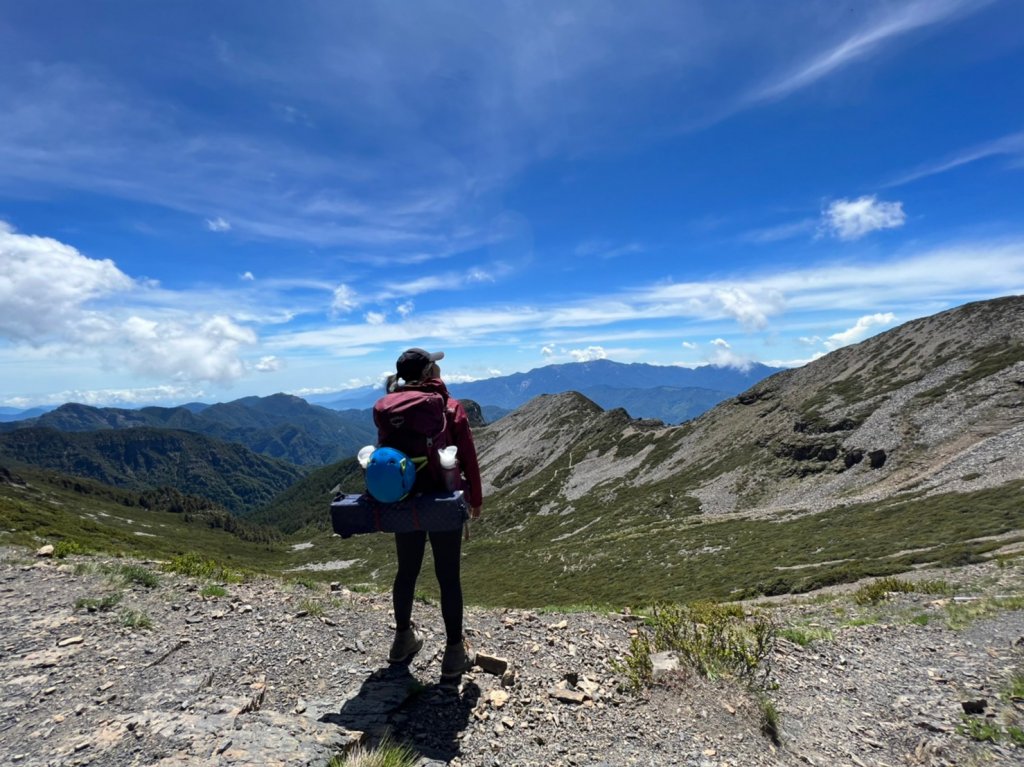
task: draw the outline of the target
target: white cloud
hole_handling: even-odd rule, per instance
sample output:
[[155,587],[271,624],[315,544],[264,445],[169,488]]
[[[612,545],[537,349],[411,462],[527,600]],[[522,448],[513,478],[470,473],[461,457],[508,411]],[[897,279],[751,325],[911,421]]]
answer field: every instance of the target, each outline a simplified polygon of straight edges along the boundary
[[251,271],[247,271],[242,274],[240,278],[244,281],[254,281],[255,277]]
[[691,350],[695,350],[698,348],[698,344],[691,342],[685,341],[681,343],[681,347]]
[[191,400],[199,400],[205,396],[203,390],[181,385],[162,385],[150,387],[89,390],[71,389],[45,395],[32,401],[37,405],[53,405],[73,402],[96,406],[121,406],[134,407],[157,403],[173,404]]
[[340,284],[333,290],[333,298],[331,307],[332,313],[349,313],[359,306],[360,302],[355,291],[349,286],[345,284]]
[[731,345],[725,340],[721,338],[716,338],[709,343],[714,346],[718,347],[722,349],[730,349]]
[[364,316],[364,320],[370,325],[378,326],[383,324],[387,321],[385,313],[369,311]]
[[555,347],[549,344],[542,347],[540,352],[546,357],[550,357],[554,355],[556,351]]
[[409,316],[414,310],[414,304],[411,300],[398,305],[396,310],[400,317],[405,318]]
[[718,349],[707,357],[708,364],[719,367],[727,367],[736,369],[744,372],[750,369],[754,362],[748,357],[739,354],[733,351],[727,345]]
[[200,380],[230,383],[245,375],[245,366],[240,357],[241,348],[256,344],[257,337],[254,331],[237,324],[227,317],[216,315],[201,321],[198,325],[174,320],[156,322],[133,316],[121,325],[120,344],[115,336],[107,336],[104,340],[115,347],[128,346],[121,351],[124,363],[140,374],[155,375],[183,380]]
[[746,328],[759,329],[767,326],[769,317],[781,312],[785,303],[782,293],[753,286],[729,285],[707,285],[700,290],[692,292],[689,298],[696,313],[712,316],[731,316]]
[[283,360],[273,355],[261,357],[253,367],[257,372],[275,372],[284,368],[285,364]]
[[571,350],[567,353],[577,362],[584,362],[598,360],[608,358],[605,349],[599,346],[590,346],[586,348]]
[[821,344],[822,340],[820,336],[814,335],[816,336],[807,336],[797,338],[798,342],[806,346],[817,346]]
[[834,350],[863,340],[874,333],[876,328],[892,325],[896,321],[896,317],[892,312],[887,313],[877,313],[859,318],[854,326],[844,331],[829,336],[824,343],[829,350]]
[[823,213],[823,224],[828,232],[844,240],[858,239],[873,231],[884,229],[897,228],[903,225],[906,219],[901,202],[879,202],[874,194],[852,200],[842,199],[832,202]]
[[214,219],[206,219],[206,224],[209,230],[215,232],[224,232],[232,230],[232,225],[228,221],[221,217],[218,217]]
[[[0,335],[14,342],[24,342],[70,353],[97,355],[109,369],[129,369],[146,376],[157,376],[181,380],[233,381],[244,375],[244,366],[238,355],[241,347],[256,344],[256,333],[223,315],[206,315],[172,307],[178,303],[176,294],[165,294],[154,286],[140,284],[121,272],[112,261],[87,258],[73,247],[49,238],[18,234],[7,224],[0,226],[0,275],[0,327]],[[127,294],[115,304],[103,301],[117,294]],[[167,306],[152,305],[151,301],[165,299]]]
[[78,328],[87,323],[91,312],[89,305],[100,299],[137,288],[135,282],[125,274],[109,259],[100,260],[87,257],[73,247],[50,238],[19,234],[8,224],[0,221],[0,336],[12,341],[39,344],[47,341],[73,338],[79,334]]

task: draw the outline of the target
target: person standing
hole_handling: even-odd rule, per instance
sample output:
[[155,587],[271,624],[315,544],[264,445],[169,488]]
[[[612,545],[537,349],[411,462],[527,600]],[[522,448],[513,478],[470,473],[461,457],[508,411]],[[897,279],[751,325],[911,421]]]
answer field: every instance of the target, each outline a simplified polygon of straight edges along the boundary
[[[447,637],[441,670],[442,678],[458,677],[473,666],[475,657],[463,633],[463,595],[461,583],[461,559],[462,529],[442,531],[394,533],[398,565],[393,587],[395,634],[389,654],[389,663],[407,663],[423,647],[423,640],[412,619],[415,587],[422,565],[426,542],[429,537],[441,599],[441,611]],[[387,378],[387,393],[408,390],[432,392],[442,395],[445,401],[449,443],[456,445],[461,475],[461,485],[469,500],[471,519],[479,519],[483,500],[479,465],[468,417],[461,403],[449,395],[437,362],[444,358],[444,352],[428,352],[419,348],[409,348],[396,361],[396,373]],[[422,480],[418,474],[415,491],[441,491],[445,488],[425,486],[431,479],[424,471]]]

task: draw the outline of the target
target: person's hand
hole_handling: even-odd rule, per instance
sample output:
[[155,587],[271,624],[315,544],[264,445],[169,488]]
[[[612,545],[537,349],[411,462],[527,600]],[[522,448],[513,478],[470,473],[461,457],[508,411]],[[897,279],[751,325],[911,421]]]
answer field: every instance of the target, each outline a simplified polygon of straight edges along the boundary
[[471,519],[479,519],[481,515],[481,509],[480,505],[475,507],[471,507],[470,515]]

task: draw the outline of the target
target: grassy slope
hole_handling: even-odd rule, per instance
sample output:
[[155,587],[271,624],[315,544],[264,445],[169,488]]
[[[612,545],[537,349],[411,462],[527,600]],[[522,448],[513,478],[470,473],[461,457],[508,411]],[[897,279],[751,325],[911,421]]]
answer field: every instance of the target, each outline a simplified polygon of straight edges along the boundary
[[38,547],[44,543],[73,542],[89,550],[151,558],[163,559],[190,552],[242,569],[276,570],[287,565],[290,548],[286,543],[252,543],[220,529],[211,528],[201,516],[150,510],[136,505],[138,494],[86,480],[67,481],[52,472],[30,469],[19,469],[13,472],[16,484],[0,480],[0,543]]
[[[608,523],[592,533],[582,545],[573,537],[557,540],[563,527],[558,517],[523,517],[513,531],[498,513],[473,526],[473,538],[464,548],[464,581],[467,600],[477,603],[512,606],[592,604],[617,608],[662,602],[733,598],[810,590],[867,576],[901,573],[919,565],[953,565],[971,562],[1011,540],[1024,540],[1024,483],[1017,482],[999,489],[963,495],[897,499],[882,503],[853,505],[837,511],[789,519],[700,521],[698,517],[670,517],[641,525],[620,513],[622,524]],[[372,582],[385,589],[393,575],[392,544],[388,535],[359,536],[346,540],[330,538],[327,530],[308,528],[299,537],[314,542],[316,547],[295,554],[296,561],[357,560],[346,569],[323,574],[350,584]],[[425,594],[437,594],[427,564],[419,586]],[[1011,534],[1006,541],[978,540],[984,536]]]
[[266,503],[305,474],[307,469],[254,453],[241,445],[220,441],[190,432],[143,427],[134,429],[68,433],[47,429],[24,429],[0,435],[0,454],[10,462],[20,462],[131,489],[142,489],[159,485],[173,486],[184,492],[203,495],[234,511],[240,511]]
[[[592,604],[617,608],[666,600],[725,599],[756,594],[802,591],[867,576],[902,572],[920,564],[955,564],[969,562],[1006,542],[977,539],[1019,531],[1009,540],[1024,539],[1024,483],[1018,482],[991,491],[926,498],[910,496],[874,504],[858,504],[824,514],[756,521],[735,519],[704,521],[698,516],[665,509],[635,515],[613,506],[590,528],[585,542],[571,535],[573,514],[540,516],[529,509],[491,508],[486,519],[473,525],[473,538],[464,548],[464,581],[467,600],[481,604],[527,606]],[[0,483],[0,542],[34,546],[67,538],[91,549],[162,559],[190,551],[239,568],[277,573],[310,562],[351,561],[346,568],[308,574],[353,585],[367,582],[386,590],[395,571],[391,535],[366,535],[343,540],[330,535],[327,497],[295,502],[311,508],[312,523],[281,544],[254,544],[178,515],[128,506],[133,494],[92,483],[79,483],[86,493],[40,475],[26,474],[29,488]],[[419,585],[423,595],[437,595],[428,560]],[[314,547],[294,551],[291,543],[312,542]]]

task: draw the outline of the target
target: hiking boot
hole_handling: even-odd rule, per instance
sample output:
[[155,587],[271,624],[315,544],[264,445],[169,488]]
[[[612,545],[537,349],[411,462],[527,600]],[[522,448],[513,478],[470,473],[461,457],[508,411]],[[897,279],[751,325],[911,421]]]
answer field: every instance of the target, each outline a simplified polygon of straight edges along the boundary
[[463,639],[455,643],[446,645],[442,661],[441,672],[441,677],[456,677],[471,669],[475,663],[475,654],[466,640]]
[[415,625],[411,625],[408,629],[395,632],[395,637],[390,650],[388,659],[390,663],[403,663],[411,660],[414,655],[423,647],[423,637],[415,630]]

